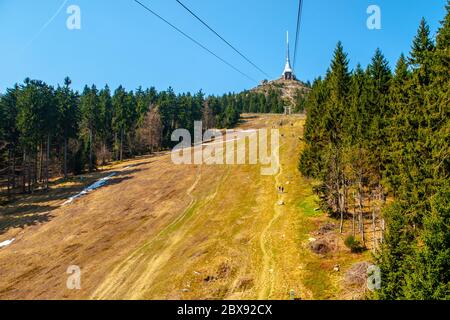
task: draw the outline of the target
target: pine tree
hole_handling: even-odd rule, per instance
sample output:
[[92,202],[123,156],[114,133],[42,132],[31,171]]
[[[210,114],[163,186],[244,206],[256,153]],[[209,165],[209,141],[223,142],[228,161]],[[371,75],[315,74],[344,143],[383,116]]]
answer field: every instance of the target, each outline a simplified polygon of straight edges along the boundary
[[386,130],[387,140],[389,142],[386,147],[387,153],[385,160],[385,169],[384,174],[385,180],[389,186],[391,192],[395,195],[402,192],[402,179],[399,167],[410,155],[406,152],[406,144],[415,138],[415,131],[410,127],[407,115],[411,113],[409,106],[409,84],[411,79],[411,75],[408,69],[407,61],[403,53],[399,59],[396,66],[395,74],[392,80],[389,95],[389,103],[392,114],[390,119],[389,126]]
[[319,78],[314,81],[312,86],[312,90],[309,95],[306,104],[306,111],[308,115],[305,125],[304,139],[306,144],[305,149],[300,157],[299,169],[305,176],[319,179],[323,178],[321,174],[324,172],[324,160],[321,152],[328,142],[327,138],[328,132],[322,117],[323,113],[323,109],[328,98],[328,91],[326,81]]
[[96,135],[99,125],[99,104],[98,91],[95,85],[90,88],[85,86],[83,93],[80,99],[81,121],[81,134],[83,142],[85,149],[85,153],[87,153],[89,173],[95,169],[96,165],[96,156],[94,152],[94,147]]
[[113,132],[112,125],[113,113],[113,109],[111,93],[110,89],[107,84],[103,89],[99,91],[98,100],[99,105],[98,106],[99,111],[98,118],[98,124],[97,133],[98,139],[100,143],[100,156],[102,164],[106,164],[107,160],[111,160],[110,151],[112,149],[113,141]]
[[158,101],[159,110],[161,118],[163,125],[163,144],[167,146],[171,145],[171,134],[175,128],[176,118],[176,110],[178,109],[177,104],[177,98],[172,88],[168,88],[168,89],[160,94]]
[[124,146],[125,140],[129,132],[128,131],[132,129],[137,119],[137,115],[135,105],[135,100],[132,92],[128,93],[122,86],[118,86],[120,87],[116,90],[112,99],[112,103],[114,111],[113,122],[113,128],[116,133],[116,142],[118,139],[119,144],[117,148],[117,142],[116,143],[116,148],[119,154],[116,158],[122,161],[124,152]]
[[420,244],[416,245],[415,252],[410,258],[410,267],[405,276],[406,283],[405,294],[406,299],[425,300],[446,300],[450,299],[450,233],[449,229],[450,221],[450,185],[448,181],[446,186],[441,188],[439,192],[430,199],[430,210],[424,218],[423,225],[423,230],[419,238]]
[[439,30],[435,51],[432,46],[426,51],[426,57],[430,59],[422,63],[422,70],[430,60],[429,79],[430,85],[423,88],[426,90],[422,126],[419,130],[418,143],[422,148],[419,157],[421,173],[419,179],[421,194],[416,198],[419,204],[415,208],[420,208],[424,211],[419,215],[421,228],[415,252],[410,258],[411,272],[406,275],[406,283],[405,296],[410,299],[441,299],[448,300],[450,296],[450,164],[449,156],[450,152],[450,109],[448,103],[450,80],[448,73],[450,41],[450,1],[446,6],[447,14]]
[[369,125],[368,146],[371,155],[373,174],[373,184],[379,186],[381,183],[384,159],[385,156],[384,151],[386,145],[387,137],[386,128],[389,122],[392,112],[389,106],[388,100],[391,76],[391,72],[387,61],[379,49],[377,49],[371,63],[368,67],[367,71],[368,79],[367,91],[368,105],[368,115],[371,119]]
[[[447,6],[447,15],[438,34],[436,48],[429,37],[429,29],[423,20],[420,26],[418,34],[414,40],[411,56],[412,76],[406,69],[403,57],[399,61],[391,92],[391,102],[395,110],[391,126],[391,136],[393,143],[390,149],[391,170],[386,171],[387,179],[395,192],[396,202],[385,213],[387,221],[388,235],[382,251],[381,262],[384,285],[379,297],[386,299],[448,299],[450,295],[450,258],[449,201],[450,197],[449,178],[450,127],[448,101],[449,94],[448,59],[449,6]],[[394,223],[395,217],[402,222]]]
[[[17,125],[21,133],[21,142],[24,152],[24,157],[27,168],[28,184],[29,188],[28,190],[32,192],[37,181],[44,179],[46,189],[48,188],[49,180],[49,168],[51,141],[51,136],[56,133],[55,123],[57,118],[57,111],[55,97],[53,88],[40,81],[26,79],[25,84],[18,97],[17,103],[19,111],[17,119]],[[39,161],[40,169],[36,168]],[[44,160],[44,151],[45,153],[45,165],[43,164]],[[38,151],[40,156],[38,159]]]
[[431,66],[430,55],[434,49],[434,44],[430,36],[430,30],[426,20],[422,18],[419,28],[415,37],[413,41],[409,62],[413,69],[418,71],[417,74],[419,83],[422,85],[429,85],[429,74]]
[[20,133],[17,124],[18,109],[17,105],[17,101],[20,90],[19,86],[16,84],[13,88],[7,89],[5,94],[0,97],[0,116],[2,120],[0,123],[0,151],[2,147],[6,151],[8,155],[0,154],[0,158],[4,167],[9,167],[8,174],[8,197],[11,198],[10,190],[14,190],[16,186],[16,172],[17,154],[19,146],[19,141]]
[[413,49],[411,53],[412,73],[411,79],[408,86],[409,90],[409,97],[408,106],[404,116],[409,126],[410,134],[410,140],[406,141],[405,152],[405,158],[401,170],[401,175],[404,180],[403,185],[402,193],[398,194],[398,198],[402,201],[408,202],[412,208],[414,223],[420,227],[422,217],[427,208],[427,200],[432,194],[431,185],[425,182],[430,178],[432,167],[430,160],[432,157],[432,152],[430,143],[433,143],[430,138],[435,130],[434,124],[430,120],[431,110],[427,99],[427,95],[430,89],[430,82],[432,75],[431,71],[432,57],[434,53],[434,45],[429,35],[429,29],[424,20],[422,20],[416,37],[413,42]]
[[385,233],[381,253],[377,255],[377,265],[380,267],[382,276],[382,285],[379,291],[374,294],[376,298],[384,300],[392,300],[403,299],[405,296],[404,289],[406,285],[405,277],[411,271],[408,261],[412,255],[415,242],[414,233],[407,215],[408,208],[398,203],[396,203],[384,210],[385,222],[388,227]]
[[325,126],[328,130],[329,134],[329,144],[325,147],[327,173],[324,180],[330,192],[329,202],[340,217],[340,232],[343,233],[344,214],[345,216],[347,206],[345,197],[347,186],[346,177],[344,173],[343,152],[345,135],[343,125],[344,114],[347,112],[351,77],[348,66],[349,62],[341,42],[339,42],[336,47],[330,69],[330,72],[327,78],[327,83],[329,91],[329,98],[326,105],[325,116]]
[[79,114],[78,103],[78,99],[75,93],[70,89],[71,82],[70,78],[66,77],[64,81],[64,87],[58,87],[56,91],[56,98],[58,109],[58,118],[59,130],[62,136],[63,142],[63,165],[64,177],[67,178],[68,174],[68,140],[72,138],[76,138],[78,132]]

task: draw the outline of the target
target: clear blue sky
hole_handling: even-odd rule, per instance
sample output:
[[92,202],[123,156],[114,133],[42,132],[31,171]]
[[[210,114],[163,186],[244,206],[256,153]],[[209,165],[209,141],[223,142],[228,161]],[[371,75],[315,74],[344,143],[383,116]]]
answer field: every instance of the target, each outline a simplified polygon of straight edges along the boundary
[[[130,90],[140,86],[147,87],[154,86],[161,91],[172,85],[176,92],[204,90],[208,94],[219,94],[251,88],[256,85],[205,52],[145,11],[132,0],[69,0],[63,9],[43,31],[39,31],[63,4],[65,0],[0,0],[0,92],[27,77],[43,80],[54,85],[61,83],[65,76],[71,76],[75,89],[80,89],[86,84],[95,84],[101,87],[108,83],[113,89],[121,84]],[[304,0],[304,11],[296,73],[301,80],[311,80],[325,73],[338,40],[342,41],[349,56],[352,68],[358,62],[367,66],[376,48],[380,47],[393,66],[401,52],[409,53],[412,40],[422,16],[427,19],[434,35],[444,14],[445,0]],[[284,67],[285,51],[285,32],[289,30],[293,41],[296,23],[297,0],[183,0],[186,4],[240,50],[274,78],[279,77]],[[256,79],[261,80],[266,78],[231,50],[193,18],[173,0],[140,0],[224,58]],[[370,4],[380,5],[382,15],[382,29],[371,31],[366,28],[367,15],[366,10]],[[67,7],[74,4],[81,8],[81,30],[70,31],[66,27]]]

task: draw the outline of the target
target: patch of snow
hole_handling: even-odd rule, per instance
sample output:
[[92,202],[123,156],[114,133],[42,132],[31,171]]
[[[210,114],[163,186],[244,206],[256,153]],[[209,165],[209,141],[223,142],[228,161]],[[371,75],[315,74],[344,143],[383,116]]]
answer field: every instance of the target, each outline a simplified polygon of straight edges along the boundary
[[105,185],[108,181],[118,173],[114,172],[109,175],[99,180],[93,184],[86,188],[78,194],[74,196],[69,198],[64,204],[63,202],[63,206],[71,203],[76,199],[81,197]]
[[3,248],[8,246],[14,242],[15,240],[15,238],[14,238],[10,240],[6,240],[6,241],[0,243],[0,248]]

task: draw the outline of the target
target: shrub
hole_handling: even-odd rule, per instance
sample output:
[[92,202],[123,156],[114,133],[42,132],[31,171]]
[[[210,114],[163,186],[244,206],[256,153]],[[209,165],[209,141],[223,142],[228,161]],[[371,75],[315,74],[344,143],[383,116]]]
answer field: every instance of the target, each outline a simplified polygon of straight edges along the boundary
[[345,242],[346,247],[350,249],[352,253],[360,253],[365,250],[365,247],[363,246],[359,240],[355,239],[355,237],[351,235],[346,238],[344,244]]

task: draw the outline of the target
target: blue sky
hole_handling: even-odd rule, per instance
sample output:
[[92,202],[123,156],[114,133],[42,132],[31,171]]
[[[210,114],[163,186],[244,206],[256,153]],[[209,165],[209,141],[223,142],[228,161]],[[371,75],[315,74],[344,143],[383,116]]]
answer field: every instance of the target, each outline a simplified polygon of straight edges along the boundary
[[[65,76],[71,76],[75,89],[80,89],[86,84],[95,84],[101,87],[108,83],[113,89],[121,84],[131,91],[140,85],[144,87],[154,86],[161,91],[172,85],[176,92],[204,90],[207,94],[219,94],[251,88],[258,84],[249,80],[205,52],[145,11],[132,0],[68,0],[63,9],[42,32],[38,32],[59,9],[65,0],[0,0],[0,92],[27,77],[43,80],[54,85],[62,82]],[[304,10],[296,72],[301,80],[311,80],[324,74],[329,65],[333,50],[338,40],[342,40],[353,68],[359,62],[364,66],[368,64],[376,48],[380,47],[393,66],[401,52],[408,53],[422,15],[426,18],[434,35],[444,14],[445,0],[304,0]],[[285,32],[289,30],[293,41],[295,36],[297,0],[182,0],[188,6],[272,77],[277,79],[283,70],[285,55]],[[140,0],[222,57],[258,81],[266,78],[224,44],[179,6],[175,0]],[[382,10],[382,30],[370,30],[366,27],[367,7],[372,4],[378,5]],[[67,15],[66,10],[69,5],[78,5],[81,10],[81,30],[69,30],[66,26]]]

